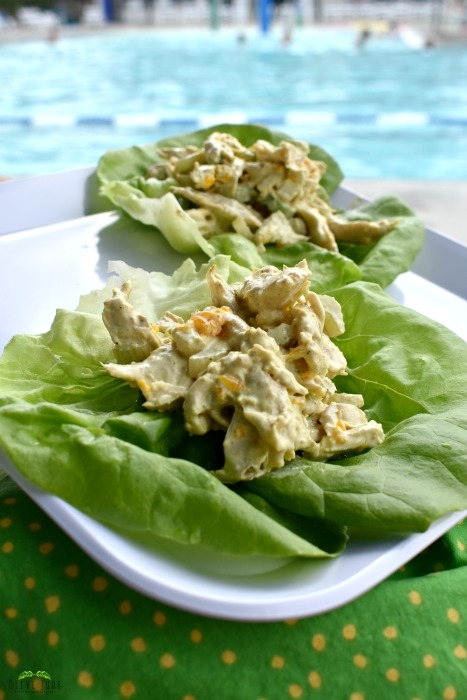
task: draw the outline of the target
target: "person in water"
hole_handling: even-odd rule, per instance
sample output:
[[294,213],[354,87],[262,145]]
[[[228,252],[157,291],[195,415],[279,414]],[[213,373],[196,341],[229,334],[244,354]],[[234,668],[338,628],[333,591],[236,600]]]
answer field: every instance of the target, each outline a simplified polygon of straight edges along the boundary
[[357,47],[360,47],[367,43],[367,42],[371,37],[371,31],[367,28],[363,28],[358,35],[356,43]]

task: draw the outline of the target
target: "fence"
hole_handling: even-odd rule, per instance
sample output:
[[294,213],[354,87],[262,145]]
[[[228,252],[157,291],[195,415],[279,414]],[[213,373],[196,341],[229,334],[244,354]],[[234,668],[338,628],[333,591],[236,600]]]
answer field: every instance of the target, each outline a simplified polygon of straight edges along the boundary
[[[383,23],[402,22],[426,29],[464,33],[467,42],[467,0],[463,3],[454,0],[291,0],[275,7],[275,13],[277,17],[288,8],[293,8],[297,22],[308,24],[320,22],[329,24],[344,23]],[[179,26],[205,26],[213,23],[213,15],[215,11],[217,24],[235,26],[258,22],[258,0],[121,0],[120,11],[120,20],[125,23],[132,23]]]
[[[279,18],[286,12],[292,12],[297,23],[310,24],[323,22],[327,24],[352,23],[372,24],[377,31],[379,24],[383,30],[395,21],[429,30],[433,33],[444,33],[463,38],[467,43],[467,0],[283,0],[274,7],[274,17]],[[107,9],[112,7],[115,23],[126,25],[155,26],[163,27],[174,26],[243,26],[259,23],[259,4],[261,0],[88,0],[82,8],[81,24],[88,27],[100,27],[109,20]],[[32,7],[24,11],[15,25],[0,14],[0,29],[34,29],[50,26],[52,13],[44,13]]]

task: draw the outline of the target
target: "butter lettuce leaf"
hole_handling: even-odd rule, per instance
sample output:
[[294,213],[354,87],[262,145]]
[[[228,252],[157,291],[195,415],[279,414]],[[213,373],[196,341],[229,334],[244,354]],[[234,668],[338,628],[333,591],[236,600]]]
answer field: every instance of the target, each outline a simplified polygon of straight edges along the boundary
[[[106,374],[101,365],[112,357],[111,343],[101,318],[102,291],[85,296],[76,311],[58,310],[50,331],[38,336],[19,335],[9,342],[0,361],[0,446],[23,475],[39,486],[69,502],[97,520],[124,532],[200,546],[214,552],[236,556],[249,555],[313,557],[335,556],[345,547],[347,526],[374,531],[419,532],[440,516],[467,507],[467,343],[439,324],[399,305],[376,285],[355,281],[333,291],[342,307],[347,331],[335,340],[348,359],[349,375],[339,379],[339,390],[364,394],[366,415],[383,423],[388,436],[382,445],[357,456],[350,455],[325,464],[297,458],[277,472],[233,488],[224,485],[209,471],[218,457],[215,433],[201,439],[187,435],[179,411],[162,414],[144,411],[138,390]],[[132,268],[115,262],[110,284],[130,276],[142,307],[156,317],[167,308],[186,315],[203,303],[206,285],[202,272],[186,261],[173,277]],[[219,255],[216,261],[226,278],[231,274],[229,259]]]
[[121,286],[126,280],[130,280],[132,285],[132,304],[150,319],[157,319],[168,310],[186,319],[194,310],[204,308],[211,304],[211,296],[206,280],[206,274],[209,267],[214,264],[217,272],[230,284],[243,279],[250,271],[234,263],[229,256],[217,255],[207,263],[201,264],[198,269],[192,259],[187,259],[170,275],[157,270],[149,272],[141,268],[135,268],[122,261],[110,261],[107,268],[111,275],[105,287],[82,296],[78,306],[78,310],[101,315],[104,301],[112,295],[113,288]]
[[159,198],[147,197],[142,190],[124,182],[111,182],[102,189],[113,203],[135,219],[145,224],[154,226],[161,232],[176,252],[189,255],[202,251],[210,258],[216,250],[203,236],[194,220],[183,210],[174,195],[167,193]]
[[[278,518],[272,518],[226,487],[214,475],[195,464],[142,448],[132,442],[107,434],[102,414],[96,416],[50,404],[32,404],[17,400],[0,405],[1,444],[19,469],[32,481],[48,491],[62,498],[95,519],[130,535],[152,535],[187,545],[198,545],[225,555],[286,557],[295,556],[318,558],[333,556],[342,551],[346,541],[345,531],[329,526],[334,536],[327,539],[328,551],[313,543],[313,527],[317,531],[316,520],[308,519],[309,528],[302,527],[299,536],[283,525]],[[167,431],[172,418],[163,418]],[[139,413],[135,424],[145,417],[145,413]],[[316,537],[321,543],[324,539],[318,530]],[[160,449],[159,438],[151,447]],[[151,422],[160,423],[162,418],[156,416]]]

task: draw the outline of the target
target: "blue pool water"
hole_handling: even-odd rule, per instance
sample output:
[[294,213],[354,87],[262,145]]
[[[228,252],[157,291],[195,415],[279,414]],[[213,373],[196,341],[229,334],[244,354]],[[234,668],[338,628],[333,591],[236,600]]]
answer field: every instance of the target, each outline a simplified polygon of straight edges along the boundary
[[254,121],[268,124],[289,134],[324,146],[340,163],[347,177],[355,178],[467,179],[467,47],[451,46],[414,50],[393,36],[372,40],[362,48],[356,48],[357,29],[295,28],[292,43],[282,46],[280,32],[274,28],[266,37],[254,28],[247,29],[245,42],[238,42],[239,30],[127,30],[123,32],[98,32],[79,37],[61,36],[56,42],[34,41],[0,45],[0,176],[29,176],[95,164],[103,151],[146,142],[222,121]]

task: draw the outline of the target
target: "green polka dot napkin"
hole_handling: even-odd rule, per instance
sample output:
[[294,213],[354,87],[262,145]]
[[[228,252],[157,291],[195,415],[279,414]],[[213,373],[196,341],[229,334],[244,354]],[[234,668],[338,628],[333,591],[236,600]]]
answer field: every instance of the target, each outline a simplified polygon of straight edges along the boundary
[[358,600],[329,613],[305,619],[261,624],[217,620],[183,612],[143,596],[108,575],[70,540],[10,479],[0,480],[0,700],[45,696],[55,700],[108,700],[134,697],[155,700],[288,700],[292,699],[359,700],[465,700],[467,696],[467,522],[462,522],[395,574]]

